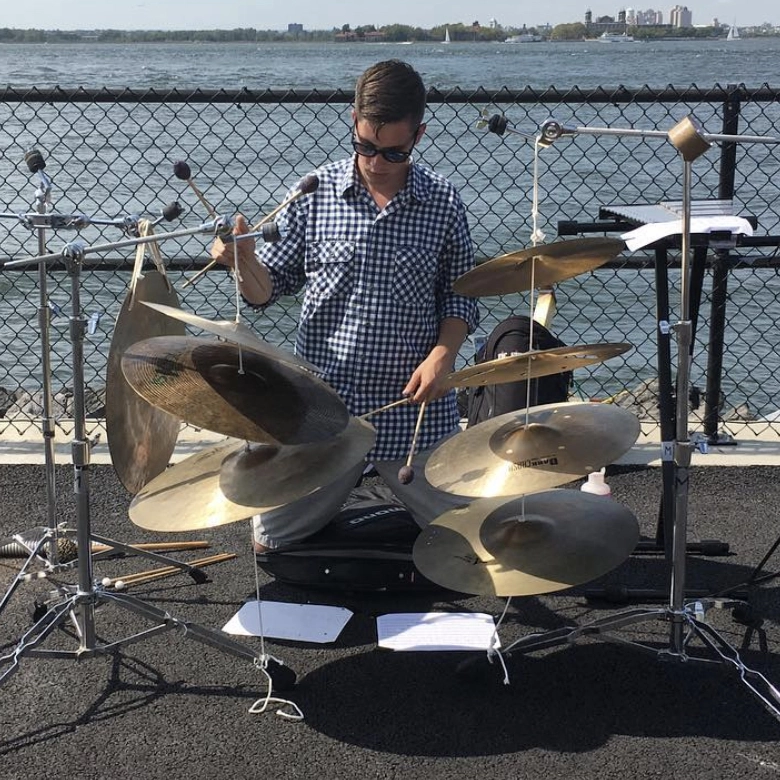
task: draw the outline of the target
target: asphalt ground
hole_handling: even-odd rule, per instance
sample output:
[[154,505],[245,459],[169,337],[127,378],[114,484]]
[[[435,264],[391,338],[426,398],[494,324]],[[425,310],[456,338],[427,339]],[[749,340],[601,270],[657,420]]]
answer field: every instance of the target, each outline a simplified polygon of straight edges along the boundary
[[[713,608],[704,615],[727,658],[740,658],[745,666],[701,660],[718,658],[694,636],[684,658],[674,650],[666,600],[614,602],[586,598],[585,592],[608,584],[611,594],[639,588],[669,592],[669,567],[662,554],[634,554],[601,580],[554,594],[513,598],[500,633],[503,646],[527,634],[615,620],[612,636],[586,630],[578,641],[505,657],[510,683],[504,685],[501,665],[482,654],[455,652],[394,652],[377,648],[375,619],[378,614],[435,610],[501,613],[505,600],[443,591],[410,594],[333,592],[281,584],[261,571],[257,581],[262,600],[341,605],[355,612],[335,644],[322,645],[241,637],[242,645],[259,654],[263,648],[295,672],[299,682],[283,695],[301,707],[303,722],[248,711],[267,691],[262,673],[249,661],[194,640],[192,631],[171,630],[124,642],[155,623],[102,598],[94,613],[99,646],[119,641],[121,652],[61,658],[19,654],[37,602],[47,601],[53,587],[46,579],[19,583],[0,615],[0,654],[13,669],[0,686],[0,776],[4,780],[165,778],[505,778],[780,778],[780,721],[759,701],[768,683],[780,684],[780,578],[744,586],[780,534],[780,468],[773,466],[691,468],[686,512],[690,540],[716,539],[729,544],[728,556],[687,556],[685,593],[714,593],[735,587],[750,609]],[[133,526],[126,513],[131,499],[110,466],[92,466],[87,474],[91,532],[127,543],[187,538],[209,540],[212,550],[176,554],[181,561],[220,551],[239,553],[235,559],[207,568],[208,581],[197,585],[185,574],[128,589],[128,593],[174,617],[217,632],[257,589],[248,523],[234,523],[197,533],[152,534]],[[0,465],[0,543],[47,522],[43,465]],[[654,539],[662,489],[660,468],[630,464],[607,470],[614,498],[635,513],[645,539]],[[57,521],[76,524],[73,467],[56,466]],[[154,567],[154,562],[135,556],[93,562],[96,581]],[[68,620],[42,643],[41,648],[75,650],[78,646]],[[21,570],[23,559],[0,558],[0,590],[5,594]],[[761,573],[780,571],[779,551],[769,558]],[[75,572],[57,575],[61,582],[76,582]]]

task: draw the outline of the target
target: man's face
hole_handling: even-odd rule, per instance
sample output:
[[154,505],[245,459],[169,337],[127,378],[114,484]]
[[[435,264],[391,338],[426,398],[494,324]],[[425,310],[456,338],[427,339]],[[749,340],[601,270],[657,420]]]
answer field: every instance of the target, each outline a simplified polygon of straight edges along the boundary
[[408,156],[424,132],[424,125],[417,126],[407,119],[376,127],[369,121],[357,118],[353,113],[355,121],[353,136],[354,147],[357,153],[358,170],[366,181],[370,183],[387,180],[405,180],[408,164]]

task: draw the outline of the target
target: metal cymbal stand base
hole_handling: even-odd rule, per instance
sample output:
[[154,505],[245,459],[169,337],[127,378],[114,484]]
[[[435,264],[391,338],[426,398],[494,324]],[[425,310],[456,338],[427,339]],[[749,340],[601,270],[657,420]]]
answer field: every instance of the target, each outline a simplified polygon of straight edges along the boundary
[[[79,659],[118,651],[123,646],[173,628],[182,628],[186,636],[230,654],[252,660],[282,690],[294,684],[296,675],[277,660],[255,652],[215,631],[175,618],[166,612],[125,594],[110,593],[95,584],[93,576],[92,534],[90,520],[89,464],[90,444],[85,436],[84,363],[83,345],[87,322],[81,311],[79,277],[84,254],[81,245],[67,246],[62,255],[66,262],[71,280],[71,309],[70,332],[71,337],[74,395],[74,438],[72,449],[77,515],[76,533],[78,586],[60,586],[59,591],[63,598],[50,606],[22,637],[12,652],[0,658],[0,685],[18,668],[20,658],[27,656],[70,657]],[[153,621],[156,625],[140,633],[106,644],[98,643],[95,627],[95,609],[102,603],[112,603]],[[79,645],[75,651],[48,650],[40,646],[52,632],[69,620],[75,627]],[[29,560],[37,557],[47,540],[41,540]]]
[[[50,606],[44,615],[24,633],[13,652],[1,657],[0,662],[6,668],[0,668],[0,685],[17,669],[22,657],[71,658],[76,660],[118,652],[123,647],[169,630],[179,629],[185,638],[192,639],[230,655],[249,660],[266,671],[277,689],[284,691],[294,687],[296,674],[276,659],[261,654],[221,633],[192,622],[179,619],[167,612],[126,594],[113,593],[97,587],[85,592],[69,586],[63,590],[64,599]],[[156,624],[145,630],[119,640],[104,644],[86,640],[89,632],[77,616],[80,611],[92,611],[102,603],[110,603],[139,615]],[[39,647],[56,629],[69,621],[74,625],[80,644],[76,650],[62,650],[48,649]]]
[[[748,667],[742,660],[738,652],[724,637],[705,621],[706,613],[712,609],[740,608],[744,602],[718,599],[702,599],[685,605],[682,609],[662,608],[654,609],[638,608],[576,626],[562,628],[539,634],[533,634],[517,640],[500,653],[505,658],[516,652],[525,653],[557,646],[574,644],[577,640],[588,637],[598,637],[608,641],[632,646],[656,656],[659,660],[727,666],[736,671],[743,683],[759,700],[770,714],[780,721],[780,691],[762,674]],[[679,647],[672,646],[661,649],[648,644],[624,638],[611,632],[655,620],[680,626],[685,629]],[[706,650],[710,651],[711,657],[695,654],[692,645],[693,639],[698,639]],[[461,663],[457,670],[462,673],[468,672],[479,659],[471,658]]]

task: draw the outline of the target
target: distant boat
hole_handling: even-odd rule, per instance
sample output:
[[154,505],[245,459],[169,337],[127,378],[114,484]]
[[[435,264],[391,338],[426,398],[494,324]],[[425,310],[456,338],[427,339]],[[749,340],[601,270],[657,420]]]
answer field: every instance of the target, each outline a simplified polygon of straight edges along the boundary
[[443,42],[446,44],[452,43],[451,42],[449,29],[447,26],[445,29],[445,37]]
[[536,42],[541,42],[543,39],[541,35],[529,33],[520,33],[522,34],[513,35],[507,38],[504,42],[510,44],[514,44]]
[[600,35],[597,40],[606,43],[632,43],[636,41],[633,36],[626,33],[619,34],[606,31]]
[[740,40],[739,31],[736,24],[732,24],[729,29],[726,39],[730,41],[736,40]]

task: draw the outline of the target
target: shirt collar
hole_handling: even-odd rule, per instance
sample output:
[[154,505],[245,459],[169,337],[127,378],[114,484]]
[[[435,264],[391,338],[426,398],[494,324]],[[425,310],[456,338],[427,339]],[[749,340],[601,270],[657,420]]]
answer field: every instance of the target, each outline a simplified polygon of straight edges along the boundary
[[[426,201],[431,195],[430,183],[427,177],[423,175],[421,167],[413,161],[409,167],[409,171],[406,183],[399,195],[402,201]],[[356,154],[345,162],[347,162],[343,169],[341,179],[339,183],[339,191],[342,198],[346,196],[348,192],[356,190],[360,180],[357,169],[356,160]]]

